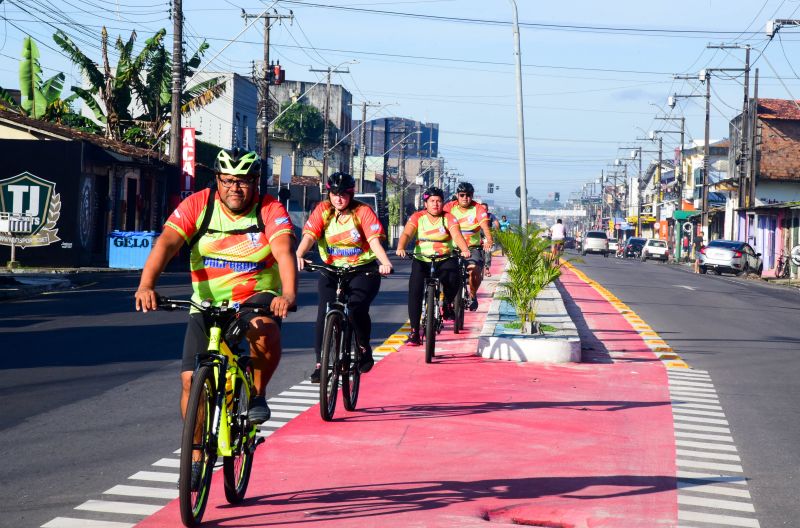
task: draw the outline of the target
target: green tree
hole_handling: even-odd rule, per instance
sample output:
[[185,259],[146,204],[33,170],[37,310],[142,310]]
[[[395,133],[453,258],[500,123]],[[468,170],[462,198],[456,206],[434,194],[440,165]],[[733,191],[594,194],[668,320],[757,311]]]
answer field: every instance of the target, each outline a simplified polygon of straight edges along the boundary
[[322,144],[324,129],[324,120],[318,109],[305,103],[286,103],[280,108],[284,113],[275,121],[275,128],[283,133],[287,139],[293,143],[296,150],[303,151]]
[[0,87],[0,107],[37,119],[60,122],[63,116],[71,112],[70,103],[76,96],[71,96],[66,99],[62,99],[62,91],[66,75],[59,73],[46,80],[42,80],[42,70],[39,60],[40,54],[36,43],[29,35],[23,39],[22,56],[19,68],[19,82],[21,97],[21,104],[17,104],[6,90]]

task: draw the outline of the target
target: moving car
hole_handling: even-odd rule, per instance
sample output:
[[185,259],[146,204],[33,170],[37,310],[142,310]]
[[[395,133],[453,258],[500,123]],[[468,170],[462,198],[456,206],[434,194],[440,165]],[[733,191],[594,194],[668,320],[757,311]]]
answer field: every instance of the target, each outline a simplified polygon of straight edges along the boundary
[[609,252],[608,237],[604,231],[588,231],[584,236],[581,248],[581,254],[585,256],[588,253],[601,253],[604,257],[608,257]]
[[576,240],[574,237],[567,236],[564,240],[564,248],[567,249],[577,249]]
[[649,259],[657,259],[667,263],[668,257],[668,249],[666,241],[655,239],[647,239],[641,249],[640,254],[640,258],[643,262]]
[[619,243],[619,241],[615,239],[609,239],[608,243],[609,251],[615,253],[618,251]]
[[761,275],[763,268],[763,264],[760,253],[756,253],[750,245],[744,242],[729,240],[713,240],[706,246],[700,249],[699,266],[700,273],[706,273],[709,269],[718,275],[724,272],[747,275],[750,271]]
[[622,255],[625,258],[639,258],[641,255],[641,251],[643,246],[647,239],[638,237],[629,237],[624,244]]

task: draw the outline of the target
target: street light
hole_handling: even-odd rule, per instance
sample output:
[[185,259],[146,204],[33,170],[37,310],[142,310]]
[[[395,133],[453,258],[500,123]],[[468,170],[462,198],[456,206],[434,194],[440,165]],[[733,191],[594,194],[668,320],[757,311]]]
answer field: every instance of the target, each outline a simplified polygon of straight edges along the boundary
[[513,31],[516,62],[517,111],[518,129],[518,151],[520,171],[520,226],[524,228],[527,223],[527,199],[526,174],[524,121],[523,100],[522,73],[520,43],[520,37],[517,5],[515,0],[509,0],[512,6],[513,16]]

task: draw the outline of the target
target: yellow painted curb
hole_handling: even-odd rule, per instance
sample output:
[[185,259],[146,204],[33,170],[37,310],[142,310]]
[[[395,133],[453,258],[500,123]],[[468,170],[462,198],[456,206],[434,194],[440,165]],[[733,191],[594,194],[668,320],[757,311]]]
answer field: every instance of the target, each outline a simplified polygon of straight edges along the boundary
[[688,369],[690,367],[683,361],[668,361],[670,362],[666,362],[666,366],[672,368],[684,368]]

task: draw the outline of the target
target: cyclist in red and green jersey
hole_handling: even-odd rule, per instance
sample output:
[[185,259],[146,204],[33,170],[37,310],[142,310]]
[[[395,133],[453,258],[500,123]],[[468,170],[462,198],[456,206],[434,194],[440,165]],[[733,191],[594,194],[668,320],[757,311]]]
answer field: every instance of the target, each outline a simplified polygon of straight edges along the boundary
[[[270,413],[264,396],[266,386],[277,367],[281,356],[280,322],[296,301],[296,268],[293,250],[293,228],[287,212],[281,203],[269,195],[258,196],[258,181],[260,162],[257,153],[237,150],[230,152],[222,150],[215,161],[216,187],[192,194],[181,203],[168,219],[144,267],[135,299],[137,310],[149,311],[157,309],[157,295],[154,289],[158,278],[171,258],[187,243],[190,248],[190,265],[194,301],[211,300],[215,305],[225,301],[257,303],[269,308],[274,318],[254,313],[252,309],[242,308],[241,317],[249,323],[247,337],[250,343],[256,393],[247,415],[254,424],[268,420]],[[185,412],[197,352],[207,349],[208,337],[202,313],[191,313],[184,344],[181,378],[182,382],[181,410]]]
[[[484,260],[484,251],[491,251],[493,243],[489,218],[486,208],[481,204],[473,200],[474,188],[469,182],[460,182],[457,188],[456,199],[444,205],[444,210],[450,213],[458,220],[461,232],[469,245],[471,254],[468,258],[470,300],[468,306],[471,311],[478,309],[477,293],[483,278]],[[483,243],[480,239],[483,234]]]
[[[392,266],[381,242],[384,235],[384,230],[375,212],[367,205],[354,199],[355,181],[351,175],[338,171],[327,178],[328,200],[322,201],[312,212],[303,229],[303,237],[296,253],[298,269],[303,269],[305,265],[304,255],[317,243],[321,259],[325,264],[336,267],[356,267],[359,273],[351,278],[349,285],[349,307],[356,335],[356,340],[361,350],[359,369],[362,373],[368,372],[374,364],[370,343],[371,323],[369,308],[380,288],[381,276],[392,272]],[[310,377],[313,383],[320,383],[320,360],[325,318],[328,304],[336,300],[337,279],[322,272],[318,282],[319,301],[315,335],[315,350],[316,366]]]
[[[409,287],[408,311],[411,329],[407,343],[416,346],[421,344],[419,329],[425,285],[425,279],[430,273],[430,260],[426,255],[451,255],[455,247],[459,248],[464,259],[469,256],[469,248],[462,234],[457,219],[442,210],[444,193],[440,188],[431,187],[423,193],[425,209],[414,213],[407,222],[398,242],[396,253],[402,258],[407,257],[406,246],[411,238],[416,236]],[[445,306],[450,308],[458,289],[458,260],[454,257],[440,263],[438,268],[440,280],[442,284],[445,298]]]

